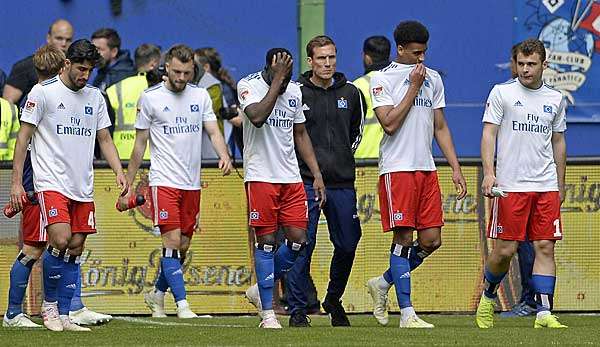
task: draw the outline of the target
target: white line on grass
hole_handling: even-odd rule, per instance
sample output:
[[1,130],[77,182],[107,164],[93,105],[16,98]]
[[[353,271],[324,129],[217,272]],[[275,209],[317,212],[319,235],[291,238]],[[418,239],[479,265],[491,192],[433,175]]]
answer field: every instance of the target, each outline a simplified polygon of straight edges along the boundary
[[115,320],[121,320],[127,322],[145,324],[151,325],[170,326],[182,326],[205,327],[215,327],[236,328],[243,328],[248,327],[243,325],[219,324],[197,324],[178,322],[163,322],[151,320],[149,319],[120,316],[118,317],[114,317]]

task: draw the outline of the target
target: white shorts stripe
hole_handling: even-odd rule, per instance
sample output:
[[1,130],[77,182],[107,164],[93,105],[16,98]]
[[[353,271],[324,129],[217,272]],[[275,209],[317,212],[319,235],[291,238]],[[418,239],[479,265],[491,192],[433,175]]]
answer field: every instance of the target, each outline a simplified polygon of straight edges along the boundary
[[498,197],[494,197],[492,203],[492,221],[489,234],[491,238],[497,238],[498,210]]
[[391,174],[387,173],[384,177],[385,184],[386,188],[386,192],[388,204],[388,210],[390,226],[391,228],[395,227],[395,224],[393,216],[392,196],[391,179]]
[[157,226],[158,224],[158,203],[157,192],[157,188],[156,186],[152,186],[151,188],[151,192],[153,204],[154,214],[154,226]]

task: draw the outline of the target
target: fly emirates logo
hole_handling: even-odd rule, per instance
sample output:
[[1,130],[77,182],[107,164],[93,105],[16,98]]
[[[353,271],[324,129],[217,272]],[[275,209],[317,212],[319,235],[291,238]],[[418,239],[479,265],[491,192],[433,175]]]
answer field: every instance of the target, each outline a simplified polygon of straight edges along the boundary
[[274,109],[272,114],[269,117],[266,122],[269,125],[275,127],[287,128],[291,128],[293,124],[293,122],[292,118],[286,118],[287,114],[285,110],[275,109]]
[[64,124],[56,124],[56,131],[58,135],[70,135],[77,136],[92,137],[93,133],[92,129],[81,125],[81,118],[74,117],[70,117],[70,123],[66,125]]
[[528,112],[526,122],[522,122],[515,120],[512,121],[512,131],[527,132],[543,134],[549,134],[550,130],[550,126],[540,123],[540,117]]
[[200,123],[193,123],[188,121],[188,117],[181,116],[176,116],[174,125],[163,125],[163,131],[165,135],[175,135],[182,134],[197,133],[201,131]]

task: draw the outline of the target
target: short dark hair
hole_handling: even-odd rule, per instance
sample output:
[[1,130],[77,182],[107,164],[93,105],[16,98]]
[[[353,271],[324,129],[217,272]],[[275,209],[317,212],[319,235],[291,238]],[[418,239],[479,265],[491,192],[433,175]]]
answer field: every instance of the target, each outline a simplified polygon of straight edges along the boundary
[[183,63],[186,63],[190,61],[193,61],[194,57],[194,53],[192,49],[188,46],[183,44],[178,44],[171,47],[167,52],[165,58],[165,62],[171,62],[173,58],[176,58]]
[[391,48],[391,44],[389,40],[384,36],[372,36],[367,38],[364,42],[363,47],[363,53],[368,55],[373,61],[373,63],[377,63],[388,62],[390,54]]
[[139,68],[147,64],[151,61],[155,59],[160,59],[161,55],[160,47],[152,44],[144,43],[136,48],[134,57],[135,61],[136,68]]
[[113,49],[114,48],[120,49],[121,45],[121,39],[117,31],[111,28],[101,28],[94,32],[91,37],[92,40],[95,39],[103,38],[107,40],[107,44],[109,48]]
[[394,38],[396,45],[405,45],[412,42],[423,44],[427,43],[429,39],[429,33],[427,29],[424,25],[417,21],[403,21],[398,24],[394,31]]
[[266,67],[270,67],[274,56],[278,53],[287,53],[291,58],[292,56],[292,55],[289,50],[288,50],[285,48],[272,48],[268,50],[266,54]]
[[335,44],[333,40],[329,37],[325,35],[320,35],[313,38],[307,43],[306,50],[307,57],[313,57],[315,47],[316,48],[323,47],[325,46],[332,45],[335,47]]
[[101,56],[97,49],[89,40],[85,39],[80,39],[73,42],[69,47],[66,54],[66,58],[73,63],[82,63],[85,61],[89,61],[95,67],[100,60]]
[[526,56],[529,56],[535,53],[538,53],[543,63],[546,59],[546,52],[544,44],[540,40],[533,38],[529,38],[520,43],[517,47],[514,53],[513,59],[516,61],[516,58],[519,52]]
[[521,43],[520,42],[515,44],[511,47],[511,58],[514,62],[516,60],[516,56],[517,54],[518,48]]
[[194,53],[197,60],[200,64],[209,64],[210,68],[214,74],[217,74],[220,69],[221,69],[222,65],[221,59],[220,55],[216,49],[212,47],[205,47],[196,49]]

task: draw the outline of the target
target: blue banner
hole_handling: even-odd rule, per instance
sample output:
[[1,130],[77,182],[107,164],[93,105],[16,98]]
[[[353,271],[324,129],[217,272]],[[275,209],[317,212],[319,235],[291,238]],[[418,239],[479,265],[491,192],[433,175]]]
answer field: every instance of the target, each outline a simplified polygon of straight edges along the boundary
[[570,105],[567,118],[569,122],[589,122],[600,123],[600,2],[596,0],[515,0],[516,19],[515,24],[515,43],[534,36],[544,42],[547,52],[548,67],[544,72],[544,79],[546,83],[561,91],[569,101]]

